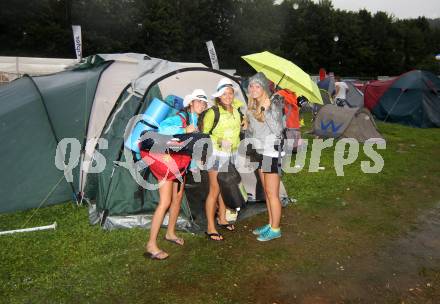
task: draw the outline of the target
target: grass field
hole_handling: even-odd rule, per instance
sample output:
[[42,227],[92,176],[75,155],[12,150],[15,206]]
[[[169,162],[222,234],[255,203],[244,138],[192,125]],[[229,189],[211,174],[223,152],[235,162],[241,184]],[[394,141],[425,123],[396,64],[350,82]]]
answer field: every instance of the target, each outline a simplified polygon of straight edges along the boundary
[[259,243],[251,233],[251,229],[266,222],[266,215],[262,214],[238,223],[236,232],[225,232],[226,241],[219,243],[208,241],[204,236],[181,233],[186,242],[184,248],[163,242],[159,244],[171,255],[168,260],[159,262],[144,259],[142,255],[148,231],[139,229],[108,231],[89,225],[87,209],[77,207],[71,203],[11,214],[0,215],[0,230],[46,225],[58,221],[58,230],[0,236],[0,303],[355,303],[440,303],[440,244],[434,232],[440,232],[440,129],[416,129],[393,124],[377,123],[387,142],[387,150],[379,150],[385,165],[380,174],[364,174],[361,170],[360,161],[369,159],[362,153],[356,162],[345,167],[345,176],[337,177],[333,165],[334,149],[330,148],[323,151],[320,165],[326,169],[315,173],[308,172],[308,161],[304,170],[297,174],[285,174],[283,179],[290,195],[297,199],[297,203],[283,210],[282,226],[283,238],[271,242]]

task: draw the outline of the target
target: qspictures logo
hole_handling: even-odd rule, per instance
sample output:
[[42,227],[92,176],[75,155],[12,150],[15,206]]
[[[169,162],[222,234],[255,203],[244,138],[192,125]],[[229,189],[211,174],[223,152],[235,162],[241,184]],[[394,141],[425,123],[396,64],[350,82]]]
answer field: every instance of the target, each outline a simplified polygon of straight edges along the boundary
[[[333,166],[337,176],[345,176],[344,168],[356,162],[359,157],[361,149],[368,160],[360,161],[360,170],[366,174],[378,174],[384,169],[384,159],[378,151],[386,149],[386,141],[381,138],[372,138],[362,143],[353,138],[345,138],[337,140],[333,138],[325,139],[300,139],[300,143],[293,139],[286,139],[282,141],[274,136],[267,136],[264,141],[253,138],[246,138],[241,141],[234,152],[217,151],[209,137],[202,138],[195,140],[195,135],[182,141],[172,136],[163,136],[152,130],[159,125],[154,122],[147,123],[151,128],[142,132],[134,132],[138,123],[143,121],[143,115],[136,115],[128,121],[124,135],[123,159],[111,160],[114,166],[121,167],[129,171],[134,180],[145,189],[154,190],[159,188],[163,180],[153,184],[146,181],[142,174],[147,167],[158,161],[163,163],[171,173],[175,175],[178,180],[183,181],[180,168],[172,157],[164,157],[177,153],[184,153],[191,156],[191,168],[195,182],[201,182],[200,170],[208,170],[214,167],[219,171],[227,171],[231,167],[220,164],[227,162],[233,164],[239,173],[250,173],[254,171],[260,166],[264,171],[269,170],[273,164],[273,158],[278,158],[280,171],[292,174],[298,173],[305,169],[308,162],[308,172],[315,173],[322,170],[321,163],[322,151],[334,147],[333,158]],[[105,138],[89,139],[96,147],[92,155],[84,155],[79,141],[75,138],[65,138],[58,143],[55,159],[55,164],[58,169],[63,171],[67,182],[73,182],[72,170],[79,165],[85,173],[102,173],[105,169],[108,161],[100,151],[108,149],[109,145]],[[165,156],[147,160],[140,157],[139,144],[149,140],[154,143],[147,149],[156,155]],[[263,158],[261,162],[252,161],[248,151],[257,151],[262,155],[269,155]],[[326,123],[326,128],[338,128],[332,123]]]

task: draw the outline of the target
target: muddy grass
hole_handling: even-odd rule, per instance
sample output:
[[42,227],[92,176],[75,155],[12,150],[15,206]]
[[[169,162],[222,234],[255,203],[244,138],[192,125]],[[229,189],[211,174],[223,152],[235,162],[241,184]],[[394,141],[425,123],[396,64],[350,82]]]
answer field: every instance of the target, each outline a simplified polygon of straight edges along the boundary
[[[255,295],[249,298],[247,302],[260,303],[437,303],[440,298],[440,204],[419,216],[415,222],[409,223],[407,229],[393,237],[377,236],[372,238],[371,235],[355,234],[341,227],[336,226],[334,221],[321,220],[316,216],[293,215],[304,219],[294,228],[298,232],[285,238],[286,243],[284,247],[290,260],[269,271],[265,277],[258,279],[254,278],[247,283],[252,282]],[[322,226],[317,229],[318,219]]]
[[387,149],[381,152],[386,163],[381,174],[362,174],[359,161],[367,159],[364,154],[352,165],[346,167],[345,177],[337,177],[333,167],[333,149],[324,150],[321,165],[326,169],[317,173],[302,172],[282,177],[289,192],[299,202],[283,210],[282,228],[283,237],[273,242],[259,243],[251,233],[251,229],[266,222],[264,214],[239,222],[236,232],[225,232],[226,241],[221,243],[207,241],[203,236],[181,233],[187,244],[182,248],[166,242],[160,243],[170,254],[170,258],[162,262],[146,260],[142,257],[143,245],[147,238],[147,231],[139,229],[106,232],[87,224],[87,210],[68,204],[41,209],[36,214],[32,211],[0,216],[0,229],[19,228],[32,215],[28,226],[45,225],[57,220],[59,227],[58,231],[0,237],[0,302],[13,303],[286,303],[440,303],[440,156],[439,130],[422,130],[387,124],[378,124],[387,140]]

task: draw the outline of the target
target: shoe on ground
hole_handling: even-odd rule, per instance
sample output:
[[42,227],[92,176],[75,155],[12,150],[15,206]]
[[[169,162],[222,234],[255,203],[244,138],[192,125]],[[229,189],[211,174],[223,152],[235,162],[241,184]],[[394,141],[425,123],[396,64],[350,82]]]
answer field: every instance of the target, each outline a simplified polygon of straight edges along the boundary
[[270,228],[258,236],[257,240],[260,241],[265,242],[263,241],[268,241],[282,237],[281,236],[281,230],[278,230],[276,231],[271,228]]
[[267,224],[263,226],[257,228],[252,231],[253,234],[258,236],[265,232],[265,231],[270,229],[271,228],[270,224]]

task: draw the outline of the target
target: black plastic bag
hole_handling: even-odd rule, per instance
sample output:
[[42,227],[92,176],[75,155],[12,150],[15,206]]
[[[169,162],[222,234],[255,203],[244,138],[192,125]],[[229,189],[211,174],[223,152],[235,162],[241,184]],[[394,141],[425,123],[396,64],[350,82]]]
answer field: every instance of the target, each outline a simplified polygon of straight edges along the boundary
[[246,202],[244,190],[243,184],[241,182],[241,178],[239,173],[233,164],[229,163],[227,171],[221,170],[218,174],[217,178],[219,185],[221,194],[225,204],[227,208],[234,210],[245,206]]

